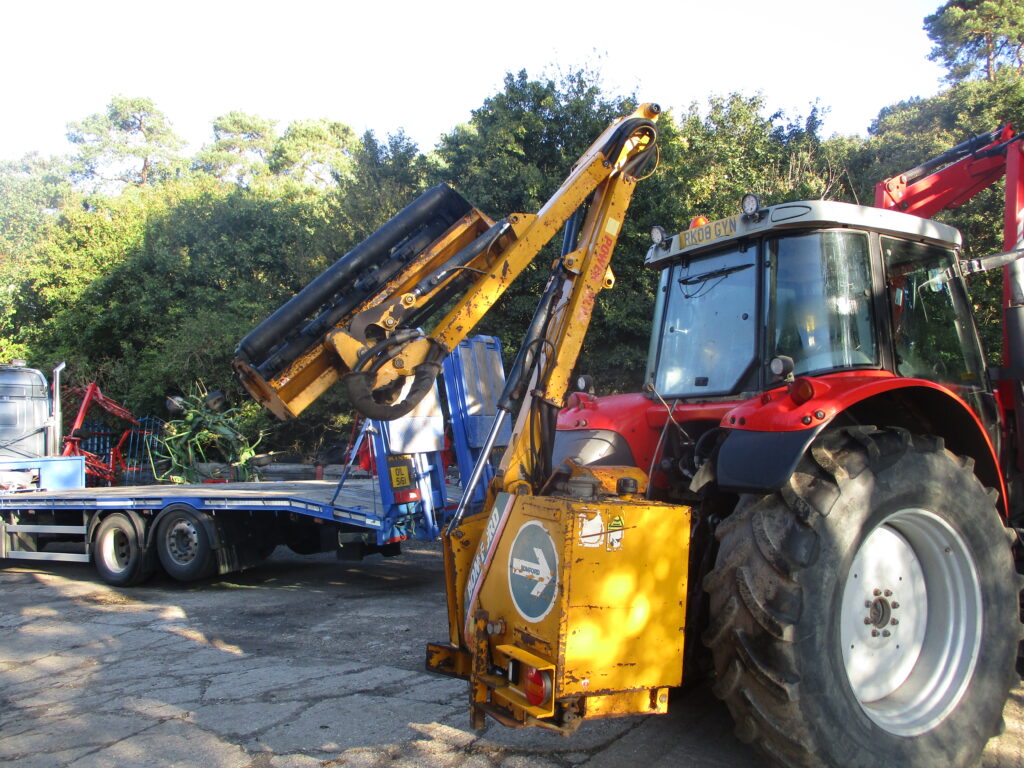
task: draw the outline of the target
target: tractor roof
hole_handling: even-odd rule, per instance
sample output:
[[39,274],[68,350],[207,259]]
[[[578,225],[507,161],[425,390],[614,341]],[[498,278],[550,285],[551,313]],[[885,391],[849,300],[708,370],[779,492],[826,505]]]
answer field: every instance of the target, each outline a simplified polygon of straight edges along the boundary
[[881,233],[952,246],[961,246],[962,240],[959,230],[933,220],[872,207],[839,202],[818,200],[787,203],[763,208],[752,215],[738,213],[731,217],[696,225],[650,248],[644,262],[649,266],[659,267],[684,255],[694,255],[713,248],[717,248],[730,241],[759,236],[772,231],[829,228],[848,228],[877,231]]

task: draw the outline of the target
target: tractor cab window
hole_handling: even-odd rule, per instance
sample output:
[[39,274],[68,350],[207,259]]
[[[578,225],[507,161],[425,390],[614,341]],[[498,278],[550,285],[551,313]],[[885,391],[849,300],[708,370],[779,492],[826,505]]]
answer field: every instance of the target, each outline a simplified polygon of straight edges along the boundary
[[902,376],[922,378],[953,386],[969,386],[973,388],[982,385],[983,359],[967,299],[961,283],[950,279],[955,259],[955,252],[945,248],[883,236],[881,243],[885,268],[897,372]]
[[766,361],[783,354],[794,360],[794,374],[799,375],[853,367],[876,366],[878,362],[877,342],[874,331],[868,237],[864,233],[845,230],[828,230],[773,238],[767,241],[768,272],[766,309],[767,345]]
[[654,386],[666,397],[700,397],[730,394],[743,389],[755,371],[757,299],[757,248],[734,245],[729,249],[674,265],[667,276],[660,336],[657,341]]

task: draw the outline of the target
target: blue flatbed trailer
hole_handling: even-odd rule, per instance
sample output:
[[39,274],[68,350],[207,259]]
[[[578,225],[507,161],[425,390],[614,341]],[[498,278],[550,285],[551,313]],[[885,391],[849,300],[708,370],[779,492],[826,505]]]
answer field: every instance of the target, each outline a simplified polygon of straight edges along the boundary
[[394,511],[383,503],[378,482],[371,478],[349,478],[342,487],[331,481],[260,482],[189,485],[130,486],[0,494],[0,559],[94,562],[103,580],[122,587],[136,584],[152,573],[158,560],[171,575],[184,581],[244,569],[260,562],[281,543],[304,555],[331,550],[354,558],[373,553],[398,554],[402,533],[396,533]]
[[201,512],[245,511],[250,512],[270,511],[307,516],[314,519],[351,524],[374,530],[383,529],[380,494],[373,479],[349,479],[340,491],[336,482],[318,480],[283,482],[248,482],[182,485],[129,486],[51,491],[33,491],[0,496],[0,513],[5,519],[6,531],[12,531],[6,517],[12,513],[85,513],[114,510],[131,510],[146,514],[156,514],[172,504],[186,504]]
[[[0,492],[0,559],[93,562],[103,580],[118,587],[139,584],[160,566],[171,576],[184,582],[258,565],[281,543],[301,555],[334,551],[343,559],[358,559],[370,554],[397,555],[403,539],[435,540],[458,500],[459,488],[448,485],[443,460],[445,421],[440,403],[425,399],[423,408],[392,422],[368,422],[358,441],[369,440],[379,470],[377,479],[350,477],[349,464],[338,483],[324,480],[132,486]],[[498,340],[489,336],[465,340],[445,362],[445,393],[452,443],[464,473],[477,460],[484,461],[482,436],[496,413],[494,402],[504,383]],[[13,468],[30,468],[39,479],[85,484],[81,456],[6,462]],[[473,504],[482,504],[482,488],[477,488]]]

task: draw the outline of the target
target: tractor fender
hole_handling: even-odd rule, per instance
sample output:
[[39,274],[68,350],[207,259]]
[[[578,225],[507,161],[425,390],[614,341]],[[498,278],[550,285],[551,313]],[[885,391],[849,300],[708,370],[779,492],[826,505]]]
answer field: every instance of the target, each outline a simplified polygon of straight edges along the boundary
[[[859,424],[903,428],[913,433],[940,437],[954,454],[973,460],[975,473],[985,485],[999,491],[1001,512],[1006,513],[1006,490],[995,449],[984,426],[967,403],[952,391],[932,382],[914,379],[867,377],[859,382],[852,377],[844,380],[829,379],[825,388],[817,378],[813,385],[827,397],[807,402],[796,409],[791,401],[769,410],[778,400],[791,400],[787,396],[744,403],[725,415],[720,425],[723,431],[714,456],[714,477],[720,489],[731,492],[773,492],[782,487],[817,436],[829,426]],[[805,427],[808,414],[812,423]]]
[[772,432],[745,430],[728,430],[719,444],[715,464],[715,476],[719,489],[731,492],[769,492],[777,490],[784,485],[815,438],[825,427],[824,423],[813,428],[800,431]]

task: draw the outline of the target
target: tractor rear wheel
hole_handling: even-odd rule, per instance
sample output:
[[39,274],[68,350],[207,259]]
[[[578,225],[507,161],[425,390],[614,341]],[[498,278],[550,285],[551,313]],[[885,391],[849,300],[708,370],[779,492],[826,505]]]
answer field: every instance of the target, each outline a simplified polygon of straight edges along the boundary
[[740,739],[754,744],[781,766],[969,766],[1002,726],[1002,711],[1015,677],[1014,665],[1020,629],[1017,607],[1019,586],[1010,551],[1010,540],[989,494],[973,474],[973,464],[946,451],[940,439],[914,436],[902,430],[859,427],[828,432],[817,440],[785,487],[771,496],[745,497],[717,531],[720,547],[715,569],[705,579],[713,617],[703,639],[712,651],[717,677],[715,692],[729,705]]

